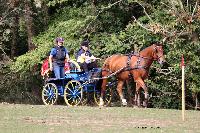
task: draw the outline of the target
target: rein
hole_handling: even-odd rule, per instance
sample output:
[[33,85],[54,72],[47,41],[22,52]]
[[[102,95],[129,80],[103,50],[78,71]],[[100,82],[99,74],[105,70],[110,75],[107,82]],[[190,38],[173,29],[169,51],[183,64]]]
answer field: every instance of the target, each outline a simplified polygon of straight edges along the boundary
[[[121,72],[125,67],[122,68],[114,72],[107,76],[105,76],[101,78],[94,78],[94,80],[105,79],[112,77],[112,76],[117,74]],[[103,70],[101,71],[105,71],[107,70]],[[109,70],[109,72],[110,72],[110,71]]]

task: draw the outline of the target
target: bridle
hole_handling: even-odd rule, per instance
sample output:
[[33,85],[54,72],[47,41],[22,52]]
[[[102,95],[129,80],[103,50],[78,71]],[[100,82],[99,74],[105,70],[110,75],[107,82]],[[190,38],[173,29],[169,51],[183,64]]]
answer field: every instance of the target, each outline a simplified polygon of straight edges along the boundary
[[[163,55],[157,55],[156,53],[159,51],[161,51],[163,53],[163,49],[159,48],[161,49],[158,49],[158,48],[163,46],[159,46],[154,44],[154,49],[153,47],[154,50],[152,54],[153,56],[153,60],[156,61],[156,60],[159,61],[161,57],[162,58],[164,55],[162,54]],[[156,57],[154,55],[156,54]]]

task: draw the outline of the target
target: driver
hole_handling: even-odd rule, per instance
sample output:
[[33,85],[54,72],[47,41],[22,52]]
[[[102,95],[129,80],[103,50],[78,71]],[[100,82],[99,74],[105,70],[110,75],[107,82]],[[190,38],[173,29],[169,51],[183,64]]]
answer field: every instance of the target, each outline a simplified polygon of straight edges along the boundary
[[91,53],[89,49],[89,41],[84,41],[81,43],[81,47],[78,51],[76,57],[77,61],[82,69],[87,73],[87,72],[93,68],[96,68],[97,66],[97,64],[95,60],[99,58],[94,57]]

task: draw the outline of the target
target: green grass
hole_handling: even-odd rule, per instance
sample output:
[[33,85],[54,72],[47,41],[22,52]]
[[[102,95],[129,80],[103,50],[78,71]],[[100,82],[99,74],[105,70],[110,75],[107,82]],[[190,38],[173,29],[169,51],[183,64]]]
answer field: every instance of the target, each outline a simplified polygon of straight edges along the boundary
[[186,111],[185,119],[184,123],[181,118],[181,111],[179,110],[151,109],[145,109],[122,107],[105,107],[100,109],[97,107],[89,107],[85,106],[73,107],[62,106],[56,105],[52,106],[34,105],[30,105],[0,104],[0,133],[125,133],[152,132],[183,133],[189,133],[200,132],[200,111]]

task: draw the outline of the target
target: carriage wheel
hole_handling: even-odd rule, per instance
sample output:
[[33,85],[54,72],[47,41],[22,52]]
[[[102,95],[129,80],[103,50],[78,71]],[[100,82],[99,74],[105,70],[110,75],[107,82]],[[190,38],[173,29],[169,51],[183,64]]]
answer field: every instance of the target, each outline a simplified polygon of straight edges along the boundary
[[[111,87],[107,87],[106,90],[104,97],[104,104],[105,106],[109,106],[111,102],[112,98],[112,88]],[[101,93],[100,90],[95,90],[94,88],[94,98],[95,102],[99,107],[100,101],[100,97]]]
[[47,105],[51,105],[55,104],[56,100],[57,102],[58,96],[58,91],[57,86],[53,83],[48,83],[43,87],[42,94],[42,99],[44,104]]
[[81,102],[83,93],[83,88],[80,82],[76,80],[72,80],[70,81],[69,81],[65,87],[64,94],[64,99],[67,105],[70,106],[76,106]]

